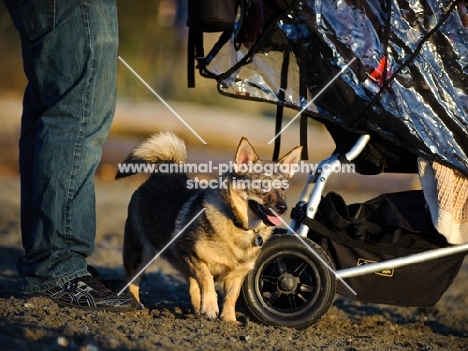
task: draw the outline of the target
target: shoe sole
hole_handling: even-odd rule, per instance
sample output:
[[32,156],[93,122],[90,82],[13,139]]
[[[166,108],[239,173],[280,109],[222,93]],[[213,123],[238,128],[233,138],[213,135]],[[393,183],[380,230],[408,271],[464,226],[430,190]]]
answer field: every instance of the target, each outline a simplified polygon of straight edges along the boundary
[[23,298],[28,299],[34,297],[40,297],[45,298],[51,301],[56,304],[60,307],[65,308],[65,307],[72,308],[89,311],[107,311],[116,313],[121,312],[127,312],[135,308],[132,303],[130,306],[123,307],[123,306],[118,307],[94,306],[83,306],[71,304],[64,302],[56,300],[48,296],[38,293],[33,294],[29,294]]

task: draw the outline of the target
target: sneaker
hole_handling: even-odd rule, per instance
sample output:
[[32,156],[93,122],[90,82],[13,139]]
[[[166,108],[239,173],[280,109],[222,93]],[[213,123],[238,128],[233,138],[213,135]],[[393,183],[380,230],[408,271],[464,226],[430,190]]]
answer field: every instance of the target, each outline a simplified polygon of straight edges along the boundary
[[125,296],[119,296],[110,290],[94,277],[90,275],[77,278],[60,286],[55,287],[42,292],[26,295],[31,297],[36,296],[46,297],[62,307],[73,307],[88,310],[105,310],[115,312],[124,312],[133,308],[134,304],[132,298]]

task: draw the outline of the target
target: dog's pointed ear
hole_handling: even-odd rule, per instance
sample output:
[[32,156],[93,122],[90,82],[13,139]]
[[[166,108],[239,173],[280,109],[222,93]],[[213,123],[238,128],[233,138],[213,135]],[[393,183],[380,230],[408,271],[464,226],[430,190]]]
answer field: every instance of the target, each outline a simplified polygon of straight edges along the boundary
[[242,138],[237,149],[234,162],[235,171],[239,173],[239,166],[243,164],[248,165],[251,163],[256,162],[259,158],[253,147],[245,137],[242,137]]
[[299,168],[299,163],[301,159],[302,148],[304,148],[301,146],[297,146],[279,160],[278,163],[288,165],[288,167],[285,167],[287,176],[290,178],[294,175]]

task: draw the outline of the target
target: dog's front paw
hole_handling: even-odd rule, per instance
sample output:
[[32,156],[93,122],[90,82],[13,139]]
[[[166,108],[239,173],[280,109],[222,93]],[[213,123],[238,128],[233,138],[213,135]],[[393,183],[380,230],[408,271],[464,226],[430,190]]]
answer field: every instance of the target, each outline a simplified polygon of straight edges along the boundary
[[229,318],[229,319],[226,318],[221,315],[221,320],[224,320],[222,321],[227,322],[240,327],[244,325],[242,322],[238,321],[234,318],[234,319]]
[[207,319],[212,320],[216,319],[219,313],[219,311],[217,310],[209,310],[211,311],[207,311],[203,314],[205,315]]
[[216,319],[219,314],[219,309],[217,301],[217,297],[216,293],[215,293],[203,300],[202,304],[201,313],[211,320],[212,319]]
[[243,324],[236,319],[235,315],[235,311],[229,311],[226,309],[224,309],[220,317],[222,321],[231,323],[237,326],[242,326]]
[[219,309],[217,305],[215,306],[205,308],[207,309],[202,310],[202,314],[206,316],[209,320],[212,320],[217,318],[219,314]]

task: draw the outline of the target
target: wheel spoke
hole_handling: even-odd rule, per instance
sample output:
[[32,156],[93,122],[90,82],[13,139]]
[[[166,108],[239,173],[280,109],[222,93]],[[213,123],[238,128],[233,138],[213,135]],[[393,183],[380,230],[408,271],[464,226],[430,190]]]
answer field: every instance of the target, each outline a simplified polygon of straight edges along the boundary
[[311,285],[301,284],[299,287],[299,291],[304,292],[312,293],[315,290],[314,287],[310,286]]
[[286,266],[281,258],[278,258],[276,261],[278,268],[279,272],[282,273],[286,272]]
[[278,292],[274,292],[271,296],[268,301],[270,304],[274,304],[282,294],[281,293],[277,291]]
[[296,302],[294,296],[295,295],[290,294],[288,295],[286,296],[288,296],[289,304],[291,309],[295,309],[297,306],[296,307]]
[[303,262],[298,265],[298,266],[294,271],[294,272],[296,276],[300,276],[304,271],[307,267],[307,265]]
[[277,279],[276,277],[268,276],[262,276],[261,279],[264,283],[269,283],[267,284],[275,285],[276,287],[277,283]]
[[305,303],[307,302],[307,300],[302,294],[298,293],[295,295]]

